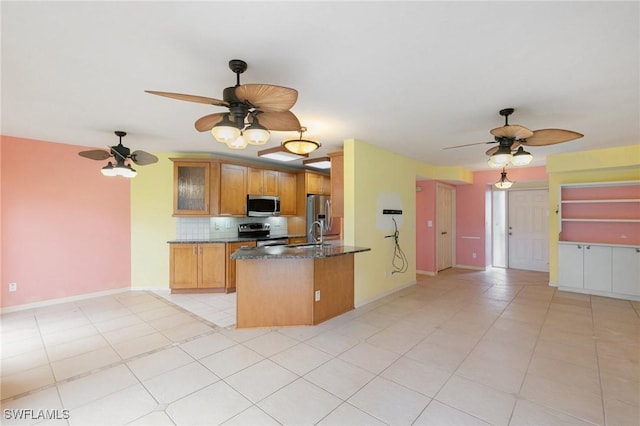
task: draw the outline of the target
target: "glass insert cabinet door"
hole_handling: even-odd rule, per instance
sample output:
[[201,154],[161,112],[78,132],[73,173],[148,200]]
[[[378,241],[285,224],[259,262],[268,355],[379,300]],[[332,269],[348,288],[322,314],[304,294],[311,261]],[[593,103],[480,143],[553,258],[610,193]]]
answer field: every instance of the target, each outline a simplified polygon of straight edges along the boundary
[[183,163],[175,162],[174,167],[174,214],[182,214],[190,215],[206,214],[209,212],[210,195],[210,167],[208,163],[199,163],[195,162],[187,163]]

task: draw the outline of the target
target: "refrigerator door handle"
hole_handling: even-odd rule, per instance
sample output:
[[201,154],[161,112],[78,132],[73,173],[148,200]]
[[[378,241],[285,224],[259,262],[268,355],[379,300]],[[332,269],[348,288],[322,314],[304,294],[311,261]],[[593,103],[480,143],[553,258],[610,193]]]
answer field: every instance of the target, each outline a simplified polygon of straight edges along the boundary
[[332,209],[331,200],[327,198],[326,203],[326,213],[327,217],[326,222],[326,229],[327,231],[331,229],[332,227]]

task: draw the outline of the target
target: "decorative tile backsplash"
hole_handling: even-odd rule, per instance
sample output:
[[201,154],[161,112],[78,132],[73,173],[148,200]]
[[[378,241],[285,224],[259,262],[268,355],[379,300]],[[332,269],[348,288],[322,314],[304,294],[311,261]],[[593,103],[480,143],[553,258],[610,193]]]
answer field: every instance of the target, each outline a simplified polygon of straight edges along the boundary
[[176,221],[176,236],[178,240],[206,240],[210,239],[210,218],[200,218],[178,217]]
[[220,217],[204,218],[178,217],[176,221],[176,239],[181,240],[206,240],[220,238],[236,237],[238,234],[238,224],[258,222],[271,224],[270,236],[285,235],[288,233],[287,226],[287,218],[281,217],[268,217],[264,218],[252,217],[234,218],[236,217]]

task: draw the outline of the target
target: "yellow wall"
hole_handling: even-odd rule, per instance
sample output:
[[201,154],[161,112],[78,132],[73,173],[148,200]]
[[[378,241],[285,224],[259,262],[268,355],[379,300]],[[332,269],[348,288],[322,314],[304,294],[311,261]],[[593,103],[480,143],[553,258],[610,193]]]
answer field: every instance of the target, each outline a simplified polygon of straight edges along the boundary
[[175,220],[172,216],[173,212],[173,163],[169,160],[170,154],[156,154],[160,161],[155,164],[138,168],[138,175],[132,180],[131,189],[131,278],[132,288],[146,288],[169,289],[169,250],[167,241],[175,239]]
[[[369,247],[371,251],[355,255],[355,301],[357,306],[376,299],[415,282],[416,276],[416,246],[415,235],[416,199],[415,190],[417,177],[448,180],[459,182],[470,182],[473,176],[469,171],[456,167],[434,167],[394,153],[351,139],[344,142],[345,212],[345,243],[351,245]],[[390,215],[382,215],[382,208],[403,209],[403,216],[394,216],[399,226],[399,244],[407,259],[408,267],[406,272],[389,275],[394,255],[393,239],[384,236],[393,234],[394,226]]]
[[549,189],[550,211],[553,215],[549,221],[549,274],[550,283],[555,285],[558,279],[557,274],[557,246],[559,234],[559,221],[557,215],[561,184],[640,180],[640,145],[629,146],[599,150],[584,151],[575,153],[552,155],[547,157],[547,170],[549,177]]

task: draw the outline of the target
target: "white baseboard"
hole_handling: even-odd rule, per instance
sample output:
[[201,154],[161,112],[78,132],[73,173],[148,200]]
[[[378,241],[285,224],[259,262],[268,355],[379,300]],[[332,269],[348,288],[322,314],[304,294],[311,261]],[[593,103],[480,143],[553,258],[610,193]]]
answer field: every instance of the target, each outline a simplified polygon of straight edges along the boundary
[[486,267],[482,267],[467,265],[456,264],[454,267],[456,268],[465,269],[476,270],[485,271],[486,269]]
[[419,274],[432,276],[436,276],[436,273],[432,271],[430,271],[416,270],[416,273]]
[[598,296],[618,299],[636,301],[640,301],[640,296],[614,293],[603,291],[587,289],[583,289],[571,287],[558,286],[558,290],[563,291],[583,294],[588,295]]
[[31,309],[38,308],[76,301],[92,298],[120,293],[132,290],[128,286],[123,288],[103,291],[79,295],[60,298],[46,300],[32,303],[1,308],[0,309],[0,314],[15,312]]
[[394,288],[390,290],[377,295],[371,298],[355,303],[355,308],[361,307],[390,295],[411,286],[416,284],[418,282],[415,280],[409,282]]

